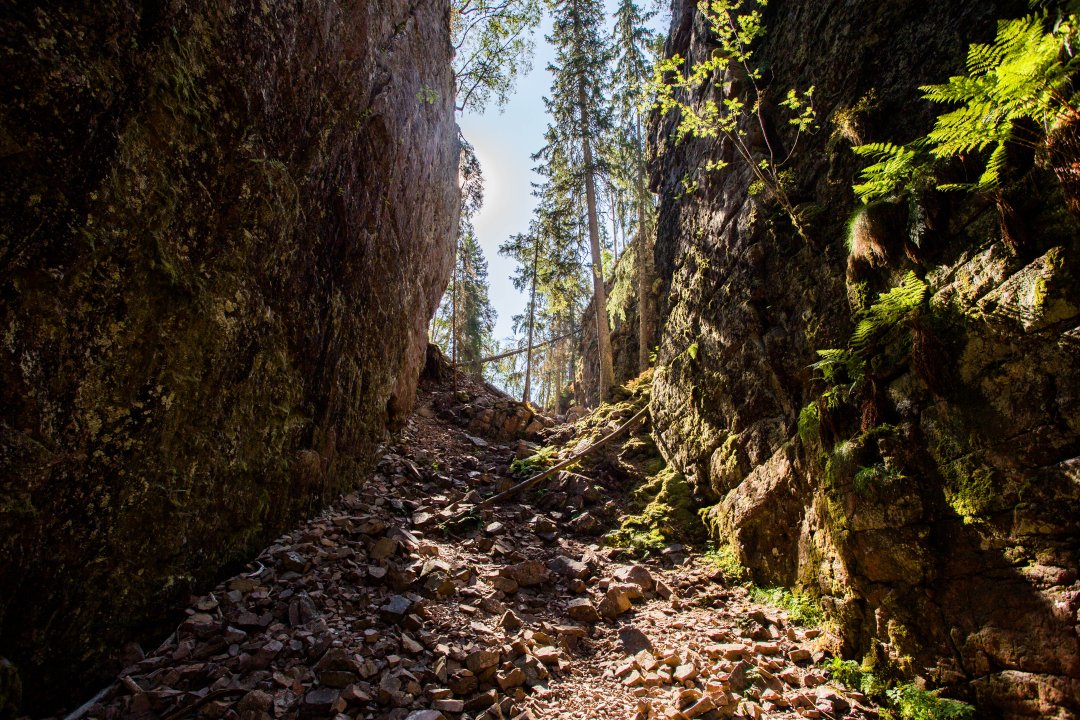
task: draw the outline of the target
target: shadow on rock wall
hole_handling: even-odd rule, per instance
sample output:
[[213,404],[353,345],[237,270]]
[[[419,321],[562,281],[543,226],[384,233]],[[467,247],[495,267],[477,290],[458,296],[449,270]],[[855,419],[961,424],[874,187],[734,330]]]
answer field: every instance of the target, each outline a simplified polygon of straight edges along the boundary
[[364,479],[376,443],[410,408],[426,345],[425,326],[448,280],[458,208],[457,150],[446,2],[134,3],[18,3],[0,18],[0,97],[0,329],[0,651],[22,671],[28,711],[55,708],[111,673],[124,640],[154,640],[169,626],[171,609],[297,520]]

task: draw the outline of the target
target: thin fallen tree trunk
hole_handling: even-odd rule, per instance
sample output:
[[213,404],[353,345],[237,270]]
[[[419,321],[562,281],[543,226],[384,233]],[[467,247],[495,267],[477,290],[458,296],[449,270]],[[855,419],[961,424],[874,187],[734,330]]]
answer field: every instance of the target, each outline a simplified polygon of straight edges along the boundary
[[[495,355],[480,359],[461,363],[457,366],[464,367],[491,362],[527,352],[531,347],[523,347]],[[576,333],[571,332],[565,335],[548,340],[531,346],[532,351],[571,337]]]
[[490,497],[468,509],[446,520],[442,525],[445,526],[459,522],[470,514],[482,509],[485,509],[510,498],[536,485],[567,467],[577,462],[601,446],[628,430],[633,424],[648,412],[648,404],[618,428],[580,452],[546,470],[515,485],[507,490]]

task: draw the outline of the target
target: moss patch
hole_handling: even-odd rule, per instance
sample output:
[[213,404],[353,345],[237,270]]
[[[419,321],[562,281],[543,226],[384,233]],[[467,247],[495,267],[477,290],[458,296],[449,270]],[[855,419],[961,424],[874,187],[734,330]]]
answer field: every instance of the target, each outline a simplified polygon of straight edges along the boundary
[[620,523],[620,527],[606,536],[606,541],[615,546],[632,548],[643,551],[656,550],[672,542],[695,543],[703,539],[704,527],[697,517],[696,504],[684,475],[671,468],[665,468],[632,493],[636,503],[645,503],[640,513],[624,517]]

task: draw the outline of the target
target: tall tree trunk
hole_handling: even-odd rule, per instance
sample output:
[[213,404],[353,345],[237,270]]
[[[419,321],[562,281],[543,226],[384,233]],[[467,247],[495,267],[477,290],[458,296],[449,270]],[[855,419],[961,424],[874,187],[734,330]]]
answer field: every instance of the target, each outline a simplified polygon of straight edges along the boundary
[[[613,186],[609,182],[608,186],[609,202],[611,212],[612,224],[613,265],[618,262],[619,255],[619,244],[618,221],[618,216],[616,204],[616,198]],[[625,237],[624,239],[624,252],[625,250]]]
[[452,317],[451,330],[452,352],[452,377],[453,387],[456,388],[458,367],[458,307],[457,298],[459,286],[459,269],[460,237],[455,245],[452,296]]
[[604,283],[597,211],[597,203],[592,150],[588,132],[589,124],[589,114],[584,83],[579,83],[578,89],[582,147],[585,170],[586,198],[594,291],[593,301],[595,312],[600,364],[599,387],[599,398],[601,403],[609,400],[611,388],[614,384],[613,365],[613,354],[610,336],[610,330],[606,308],[606,292]]
[[534,254],[532,266],[532,270],[527,340],[526,367],[522,402],[526,403],[530,400],[533,341],[535,317],[535,305],[538,261],[540,242],[539,236],[534,236]]
[[574,321],[574,310],[572,306],[568,310],[568,316],[567,320],[570,334],[570,338],[568,352],[568,358],[566,368],[566,381],[572,390],[575,378],[575,364],[576,366],[578,344],[580,341]]
[[653,250],[647,230],[646,203],[646,193],[643,162],[642,132],[640,114],[636,115],[636,129],[638,150],[636,199],[638,220],[637,271],[639,328],[638,332],[639,372],[645,372],[649,366],[649,355],[652,344],[651,330],[653,326],[652,311],[652,300],[650,290],[653,260]]

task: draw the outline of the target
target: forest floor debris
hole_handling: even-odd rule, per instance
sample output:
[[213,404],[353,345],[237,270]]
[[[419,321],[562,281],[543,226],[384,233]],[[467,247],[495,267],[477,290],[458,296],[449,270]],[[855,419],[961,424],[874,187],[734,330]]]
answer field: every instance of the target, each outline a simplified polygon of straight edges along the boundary
[[262,720],[297,717],[396,720],[684,719],[743,718],[876,718],[863,696],[831,682],[822,668],[821,629],[798,627],[784,611],[755,603],[746,588],[727,584],[714,564],[673,547],[649,560],[635,562],[623,549],[599,545],[597,530],[618,515],[616,480],[566,472],[554,491],[544,486],[444,531],[439,528],[468,505],[513,486],[510,463],[533,449],[530,444],[476,436],[476,422],[458,412],[491,389],[465,380],[455,387],[427,384],[409,426],[383,454],[373,479],[310,522],[267,547],[245,571],[191,602],[186,618],[161,646],[145,655],[137,649],[115,685],[86,715],[92,718],[188,718]]

